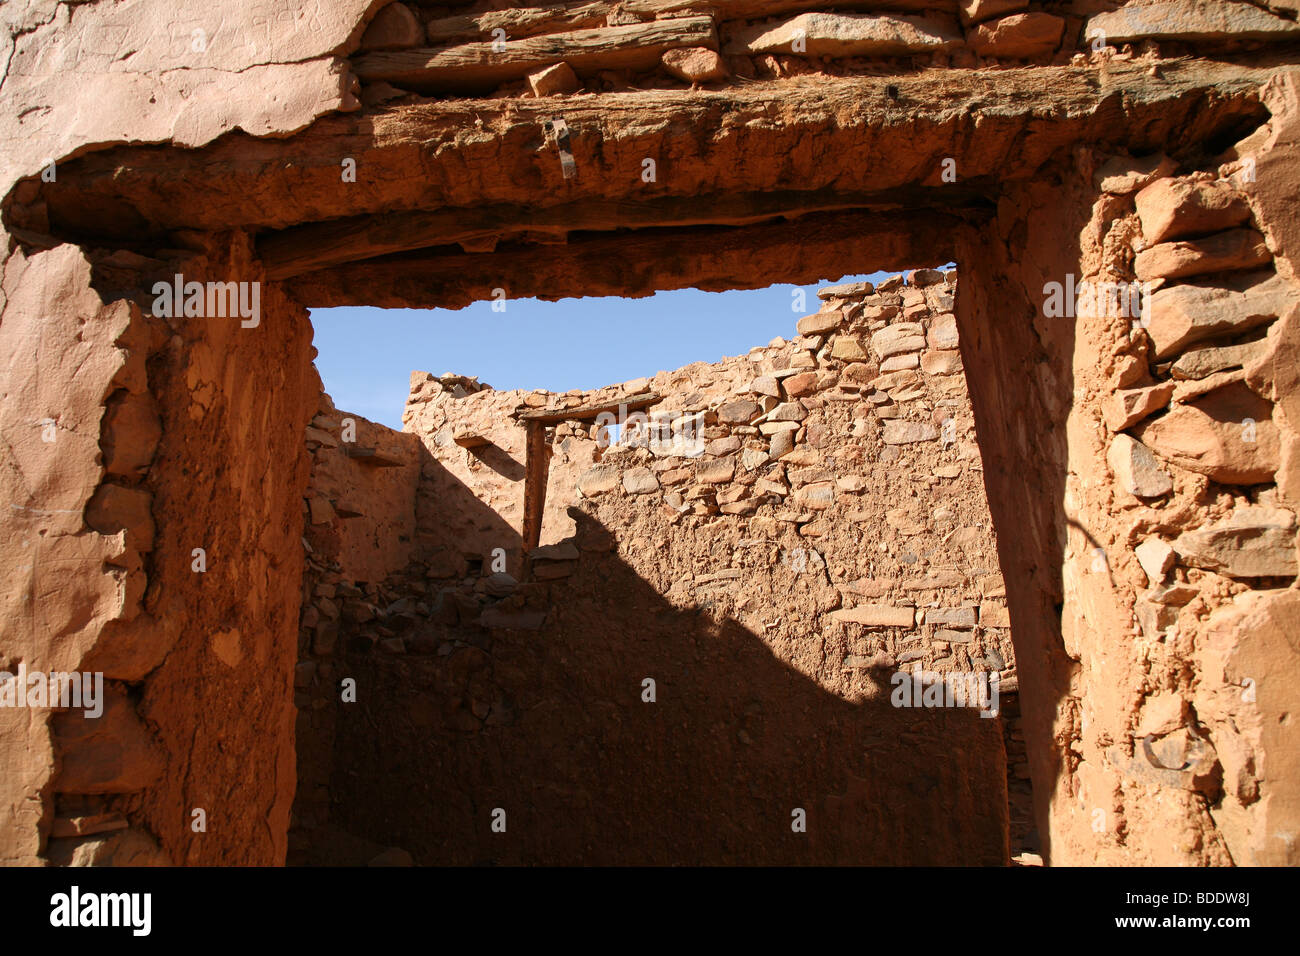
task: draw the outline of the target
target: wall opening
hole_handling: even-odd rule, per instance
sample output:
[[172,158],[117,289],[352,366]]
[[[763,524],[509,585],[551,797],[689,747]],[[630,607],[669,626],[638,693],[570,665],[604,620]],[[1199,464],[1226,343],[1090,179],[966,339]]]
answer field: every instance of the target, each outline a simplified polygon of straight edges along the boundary
[[[1003,862],[1035,847],[1016,720],[1014,656],[953,314],[956,276],[951,268],[755,290],[782,313],[783,330],[716,362],[690,361],[615,383],[560,392],[492,387],[469,366],[447,375],[411,373],[401,431],[348,413],[323,395],[308,496],[308,548],[299,672],[299,782],[290,863],[359,863],[390,858],[420,863],[529,862]],[[531,410],[575,409],[644,393],[655,397],[637,416],[558,421],[546,427],[546,498],[540,549],[523,548],[526,455],[523,422]],[[401,464],[381,470],[350,454],[341,434],[345,419],[360,425],[354,440]],[[337,685],[348,676],[383,694],[344,704]],[[970,707],[943,706],[946,685],[971,688]],[[550,303],[553,335],[564,337],[564,303]],[[1015,845],[1007,848],[1008,818],[1021,814]],[[500,351],[502,342],[485,335],[477,348]],[[739,327],[760,326],[750,308]],[[443,366],[433,337],[430,365]],[[535,353],[524,361],[549,372]]]

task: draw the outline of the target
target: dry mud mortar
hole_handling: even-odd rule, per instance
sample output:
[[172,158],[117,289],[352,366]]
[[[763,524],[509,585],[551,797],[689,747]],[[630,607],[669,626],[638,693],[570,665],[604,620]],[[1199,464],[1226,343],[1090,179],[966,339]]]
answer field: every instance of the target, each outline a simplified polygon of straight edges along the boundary
[[[797,862],[1274,865],[1299,861],[1297,505],[1300,501],[1300,27],[1297,0],[629,0],[555,4],[121,0],[12,0],[0,8],[0,231],[0,484],[0,671],[102,674],[101,712],[17,700],[16,678],[0,682],[0,863],[36,865],[359,863]],[[413,373],[401,433],[335,408],[314,369],[308,308],[344,305],[457,309],[478,301],[766,287],[893,271],[889,281],[824,288],[785,335],[742,355],[573,394],[498,392],[469,377]],[[1001,709],[894,706],[896,689],[929,673],[999,680]],[[600,415],[621,406],[636,417],[614,440]]]

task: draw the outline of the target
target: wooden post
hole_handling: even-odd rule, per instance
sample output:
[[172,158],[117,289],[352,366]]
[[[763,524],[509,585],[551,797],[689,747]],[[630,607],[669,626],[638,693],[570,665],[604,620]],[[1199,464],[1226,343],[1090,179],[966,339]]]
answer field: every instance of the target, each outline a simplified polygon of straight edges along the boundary
[[525,474],[524,511],[522,536],[523,540],[524,557],[539,546],[549,469],[549,448],[546,438],[546,424],[541,421],[526,421],[526,451]]

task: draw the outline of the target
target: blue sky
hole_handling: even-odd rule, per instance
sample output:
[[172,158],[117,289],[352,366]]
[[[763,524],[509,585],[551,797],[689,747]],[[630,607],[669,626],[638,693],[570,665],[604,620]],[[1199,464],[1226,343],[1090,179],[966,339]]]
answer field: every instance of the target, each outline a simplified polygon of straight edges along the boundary
[[[497,389],[546,389],[557,393],[571,389],[593,389],[701,361],[716,362],[724,356],[742,355],[777,336],[793,337],[798,317],[818,310],[817,288],[833,282],[882,279],[890,273],[833,278],[808,286],[776,285],[764,289],[710,293],[692,289],[668,291],[638,299],[607,297],[540,301],[535,299],[507,301],[505,312],[492,312],[491,302],[478,302],[462,310],[401,310],[355,307],[312,310],[318,369],[336,406],[400,430],[410,371],[471,375]],[[796,288],[805,290],[805,309],[793,311]]]

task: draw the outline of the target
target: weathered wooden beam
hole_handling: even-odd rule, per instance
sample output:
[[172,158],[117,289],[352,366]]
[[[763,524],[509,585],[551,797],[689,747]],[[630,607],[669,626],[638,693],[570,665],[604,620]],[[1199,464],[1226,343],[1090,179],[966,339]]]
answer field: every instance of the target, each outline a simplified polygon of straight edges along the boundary
[[[475,208],[400,212],[310,224],[264,235],[258,242],[258,251],[269,279],[281,279],[339,264],[440,245],[471,245],[490,238],[501,242],[521,233],[550,234],[562,239],[570,232],[704,225],[748,225],[779,217],[793,217],[810,213],[906,204],[913,191],[892,190],[890,194],[782,190],[719,196],[667,197],[642,200],[600,200],[542,208],[503,203]],[[955,183],[943,189],[944,204],[957,208],[978,198],[976,190]]]
[[609,69],[646,69],[652,67],[667,50],[684,47],[718,47],[716,34],[711,17],[687,17],[510,40],[498,45],[493,42],[476,42],[443,48],[375,52],[353,59],[352,71],[363,80],[389,82],[408,89],[425,92],[489,90],[505,82],[521,79],[534,70],[563,60],[578,73]]
[[374,467],[404,467],[407,462],[373,448],[364,448],[346,444],[343,449],[346,456],[355,460],[359,463]]
[[520,38],[561,30],[603,26],[616,7],[623,12],[651,19],[657,16],[689,12],[714,13],[718,20],[741,20],[814,10],[849,9],[888,12],[936,10],[956,11],[956,0],[599,0],[592,2],[580,2],[483,11],[431,20],[427,25],[427,39],[432,44],[488,39],[496,28],[505,30],[508,38]]
[[550,450],[546,437],[546,425],[540,421],[529,421],[526,426],[526,445],[524,511],[522,535],[524,552],[528,553],[539,545],[548,479]]
[[552,425],[567,421],[584,421],[594,419],[602,414],[621,410],[634,411],[649,407],[661,401],[662,397],[654,393],[641,393],[635,395],[587,405],[564,409],[538,409],[519,412],[515,417],[530,427],[534,424]]
[[[935,69],[891,76],[820,78],[815,82],[752,83],[715,91],[656,90],[576,96],[564,99],[428,100],[324,117],[290,139],[257,138],[234,132],[199,150],[122,145],[61,163],[57,183],[39,184],[53,234],[65,238],[139,241],[146,222],[155,243],[165,229],[284,229],[298,224],[409,210],[625,199],[643,202],[648,195],[691,197],[787,190],[874,190],[886,194],[920,186],[947,188],[981,182],[993,202],[1007,183],[1036,176],[1044,163],[1082,143],[1097,151],[1171,151],[1177,159],[1265,117],[1257,92],[1273,73],[1224,62],[1183,58],[1160,61],[1160,82],[1154,84],[1143,61],[1112,60],[1102,75],[1093,67],[1060,66],[990,70]],[[543,128],[561,104],[579,171],[567,181]],[[356,159],[357,183],[340,182],[340,156]],[[645,157],[658,157],[658,183],[642,181]],[[944,158],[955,159],[958,183],[943,183]],[[195,182],[222,183],[220,192],[193,189]]]
[[428,42],[437,45],[463,41],[489,39],[495,29],[504,29],[508,38],[517,39],[562,29],[594,28],[604,26],[608,15],[614,6],[614,2],[584,2],[486,11],[474,14],[465,14],[431,20],[426,29]]
[[284,281],[286,290],[307,307],[365,304],[381,307],[458,309],[476,301],[490,300],[494,289],[505,288],[508,298],[539,298],[550,301],[571,297],[612,295],[636,298],[662,290],[692,287],[711,291],[762,288],[779,283],[806,284],[857,273],[943,264],[954,259],[956,234],[968,224],[982,222],[978,210],[927,210],[923,213],[817,213],[791,221],[782,220],[741,227],[649,229],[609,234],[580,233],[563,246],[506,245],[491,253],[468,254],[444,248],[356,262],[303,274]]

